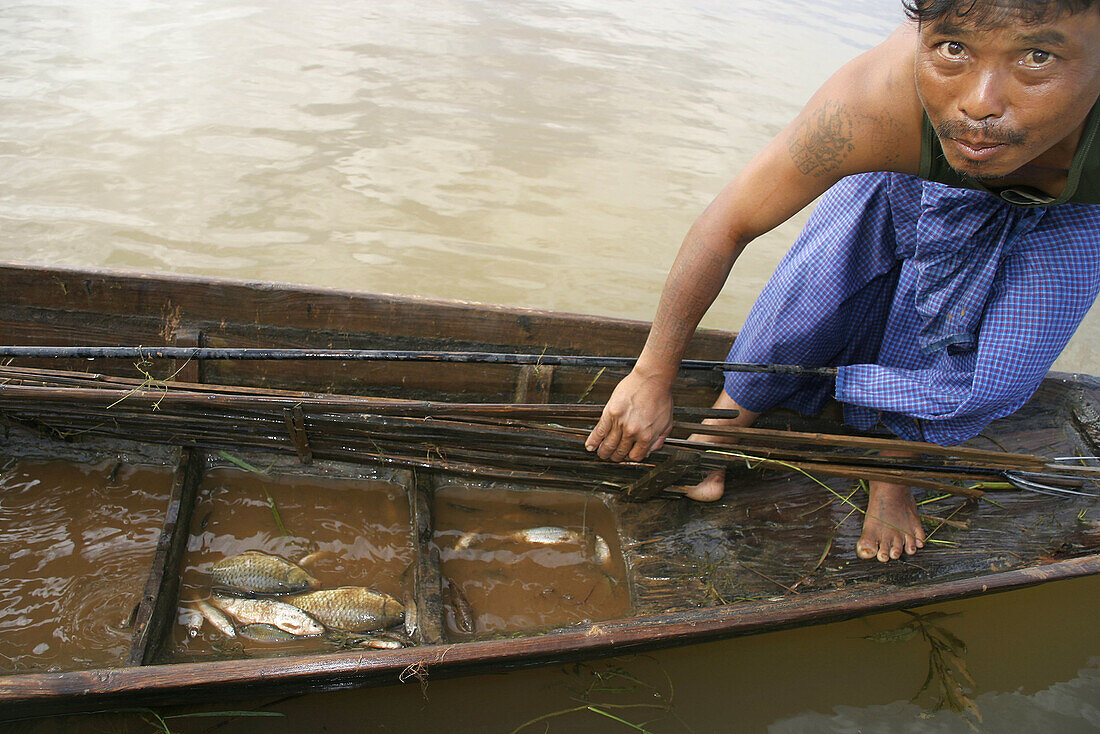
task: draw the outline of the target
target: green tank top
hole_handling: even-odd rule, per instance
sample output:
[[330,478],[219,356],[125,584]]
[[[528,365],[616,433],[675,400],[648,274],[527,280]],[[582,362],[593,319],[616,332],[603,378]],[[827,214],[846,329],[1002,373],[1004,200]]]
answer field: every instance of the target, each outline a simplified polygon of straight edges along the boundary
[[958,173],[947,164],[941,144],[927,115],[923,115],[920,177],[955,187],[975,189],[986,191],[1012,204],[1020,206],[1047,206],[1066,203],[1100,204],[1100,100],[1091,109],[1077,150],[1071,163],[1065,189],[1060,196],[1054,197],[1036,188],[1025,186],[991,187]]

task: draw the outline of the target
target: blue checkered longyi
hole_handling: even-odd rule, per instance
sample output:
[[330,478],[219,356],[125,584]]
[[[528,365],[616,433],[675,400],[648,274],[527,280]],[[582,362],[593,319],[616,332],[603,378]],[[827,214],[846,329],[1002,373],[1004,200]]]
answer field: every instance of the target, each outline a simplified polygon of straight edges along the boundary
[[984,192],[959,189],[901,174],[874,173],[848,177],[829,190],[756,302],[728,357],[734,362],[841,366],[836,381],[809,377],[727,373],[726,392],[741,405],[758,413],[779,405],[813,415],[833,396],[843,404],[846,423],[865,430],[880,423],[902,438],[951,445],[976,435],[993,420],[1011,413],[1028,401],[1100,291],[1100,205],[1065,204],[1044,208],[1017,208]]

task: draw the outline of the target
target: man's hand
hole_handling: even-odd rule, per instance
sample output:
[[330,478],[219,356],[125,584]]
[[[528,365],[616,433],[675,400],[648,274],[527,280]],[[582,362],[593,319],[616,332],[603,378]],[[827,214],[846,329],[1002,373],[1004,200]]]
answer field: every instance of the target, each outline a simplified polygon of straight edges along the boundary
[[635,371],[631,373],[619,383],[605,407],[600,420],[586,440],[586,450],[596,451],[600,458],[618,462],[628,458],[632,461],[640,461],[663,445],[672,428],[673,403],[670,384],[667,380],[642,376]]

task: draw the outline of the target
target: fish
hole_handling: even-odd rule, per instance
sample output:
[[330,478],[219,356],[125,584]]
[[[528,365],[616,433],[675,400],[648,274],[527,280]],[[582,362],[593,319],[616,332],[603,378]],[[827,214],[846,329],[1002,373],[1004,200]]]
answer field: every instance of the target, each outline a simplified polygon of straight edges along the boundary
[[373,635],[332,631],[326,636],[327,640],[343,648],[362,647],[377,649],[400,649],[412,643],[411,638],[385,633]]
[[546,545],[571,544],[583,546],[594,559],[598,565],[606,565],[611,559],[610,549],[605,539],[598,534],[589,535],[559,527],[544,526],[535,528],[526,529],[512,534],[511,538],[526,543]]
[[201,600],[196,600],[190,603],[193,608],[201,614],[203,618],[219,631],[229,637],[236,637],[235,627],[232,621],[224,612],[205,601]]
[[404,628],[405,632],[410,638],[416,633],[418,626],[418,615],[415,600],[412,596],[407,596],[404,601],[405,610],[404,621]]
[[449,582],[447,590],[449,597],[450,605],[454,615],[455,624],[460,631],[467,634],[473,633],[475,629],[474,617],[469,603],[465,595],[459,586],[453,582]]
[[473,531],[469,531],[462,534],[456,542],[454,546],[454,550],[464,550],[469,548],[482,534]]
[[319,550],[308,554],[299,559],[297,563],[298,566],[303,568],[307,566],[313,565],[319,561],[336,558],[336,554],[328,550]]
[[517,531],[508,536],[510,539],[520,542],[543,545],[574,544],[585,545],[585,536],[576,531],[554,526],[542,526]]
[[387,594],[363,587],[339,587],[286,596],[286,601],[311,615],[327,627],[348,632],[366,632],[382,629],[403,621],[405,610],[400,602]]
[[275,643],[295,640],[301,637],[269,623],[250,623],[240,626],[237,630],[237,634],[241,637],[252,641],[264,643]]
[[324,632],[324,626],[317,620],[297,606],[285,602],[267,598],[255,599],[214,595],[211,600],[215,606],[235,618],[243,624],[263,623],[272,625],[297,636],[310,636],[319,635]]
[[[611,551],[605,539],[597,534],[589,535],[578,531],[554,526],[541,526],[517,531],[504,536],[504,540],[535,545],[574,545],[582,547],[600,566],[605,566],[611,561]],[[479,538],[488,536],[475,532],[465,532],[454,545],[455,550],[465,550],[478,542]]]
[[319,588],[320,582],[299,566],[274,555],[255,551],[249,551],[224,559],[211,568],[212,585],[215,589],[250,594],[289,594]]
[[192,607],[180,607],[178,611],[178,620],[181,626],[186,627],[188,638],[193,638],[198,635],[204,622],[204,617],[198,610]]
[[364,647],[376,649],[400,649],[404,647],[403,643],[397,640],[374,638],[369,638],[358,643],[359,647]]
[[606,567],[611,560],[611,554],[610,549],[607,543],[598,533],[595,537],[594,548],[594,556],[598,565]]

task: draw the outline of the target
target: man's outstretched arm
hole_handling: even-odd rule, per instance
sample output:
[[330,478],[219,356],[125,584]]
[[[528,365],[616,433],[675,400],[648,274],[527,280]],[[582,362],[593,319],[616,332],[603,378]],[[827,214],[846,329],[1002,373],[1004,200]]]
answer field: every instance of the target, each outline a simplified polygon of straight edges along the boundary
[[914,173],[919,169],[921,109],[913,81],[916,30],[907,24],[886,41],[843,67],[814,95],[796,119],[751,160],[744,170],[716,197],[689,229],[666,281],[650,333],[635,368],[616,388],[585,445],[608,460],[640,460],[661,446],[672,428],[672,386],[685,350],[702,317],[720,292],[736,259],[750,241],[792,217],[844,176],[878,169]]

